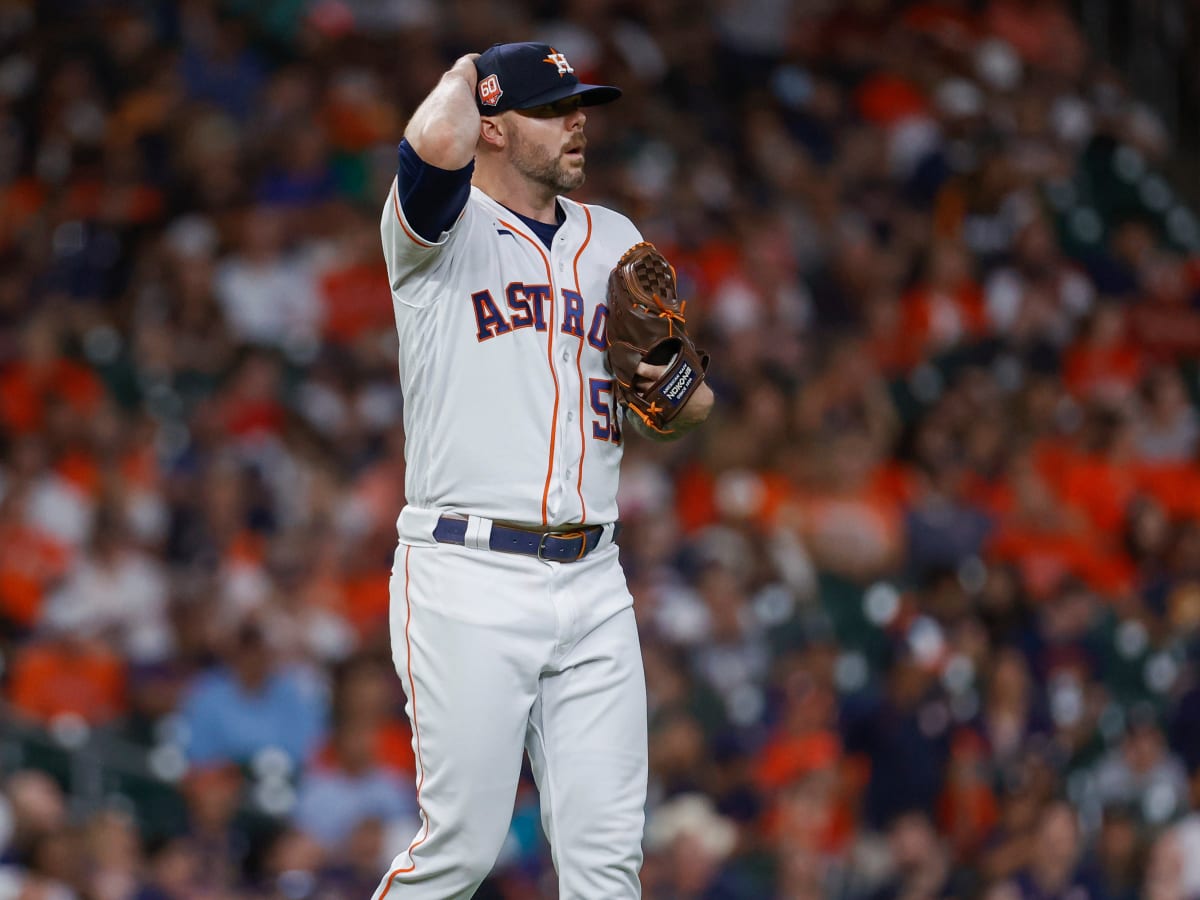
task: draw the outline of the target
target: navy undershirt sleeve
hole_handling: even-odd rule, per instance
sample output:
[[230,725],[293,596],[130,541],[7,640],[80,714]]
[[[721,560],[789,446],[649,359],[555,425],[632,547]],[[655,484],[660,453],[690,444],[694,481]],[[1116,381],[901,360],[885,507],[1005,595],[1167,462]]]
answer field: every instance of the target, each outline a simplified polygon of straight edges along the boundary
[[423,161],[405,138],[400,142],[397,189],[399,201],[407,221],[419,236],[430,242],[437,241],[441,234],[452,226],[467,203],[475,161],[458,170],[444,170]]

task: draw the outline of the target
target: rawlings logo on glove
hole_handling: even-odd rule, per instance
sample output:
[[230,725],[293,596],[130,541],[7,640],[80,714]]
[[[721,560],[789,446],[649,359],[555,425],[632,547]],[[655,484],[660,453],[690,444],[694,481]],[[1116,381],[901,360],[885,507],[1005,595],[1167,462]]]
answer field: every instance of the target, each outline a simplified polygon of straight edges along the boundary
[[[708,355],[695,347],[685,330],[685,301],[679,301],[674,269],[652,244],[643,241],[626,251],[610,274],[607,287],[608,325],[608,365],[616,380],[617,399],[647,426],[661,433],[670,433],[669,425],[703,381],[709,360]],[[667,367],[652,385],[639,391],[638,364]]]

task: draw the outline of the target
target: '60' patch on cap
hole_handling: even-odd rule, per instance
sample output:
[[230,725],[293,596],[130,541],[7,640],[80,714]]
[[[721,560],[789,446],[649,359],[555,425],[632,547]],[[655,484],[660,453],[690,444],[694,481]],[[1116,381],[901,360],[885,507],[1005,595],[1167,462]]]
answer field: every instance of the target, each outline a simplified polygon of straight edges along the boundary
[[496,74],[491,74],[479,82],[478,88],[481,103],[492,107],[496,106],[503,92],[499,84],[498,78]]

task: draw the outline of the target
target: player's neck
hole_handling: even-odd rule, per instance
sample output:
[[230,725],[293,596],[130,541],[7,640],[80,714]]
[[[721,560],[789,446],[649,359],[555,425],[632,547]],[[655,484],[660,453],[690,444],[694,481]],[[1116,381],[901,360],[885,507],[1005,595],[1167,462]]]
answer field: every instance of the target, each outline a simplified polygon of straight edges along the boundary
[[507,208],[528,218],[548,224],[555,224],[557,220],[557,195],[545,187],[530,181],[520,174],[509,169],[494,171],[477,163],[473,184],[494,200]]

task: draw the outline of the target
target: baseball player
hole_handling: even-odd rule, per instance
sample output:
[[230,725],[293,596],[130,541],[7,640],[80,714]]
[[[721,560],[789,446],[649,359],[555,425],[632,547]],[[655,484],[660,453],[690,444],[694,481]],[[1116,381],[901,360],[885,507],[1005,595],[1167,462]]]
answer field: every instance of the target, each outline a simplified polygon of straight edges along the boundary
[[[632,605],[614,543],[618,472],[626,426],[670,439],[701,423],[713,404],[707,384],[695,387],[665,433],[623,416],[607,361],[606,283],[619,258],[642,238],[629,219],[564,197],[584,182],[586,108],[618,99],[618,88],[579,83],[566,56],[541,43],[502,44],[458,60],[414,113],[399,148],[399,171],[383,210],[381,229],[397,324],[407,446],[406,504],[398,519],[399,542],[391,583],[391,641],[412,724],[421,826],[382,880],[375,900],[468,898],[489,873],[508,831],[524,752],[530,757],[563,899],[613,900],[638,897],[647,761],[645,685]],[[637,381],[644,387],[662,376],[665,367],[640,364]]]

